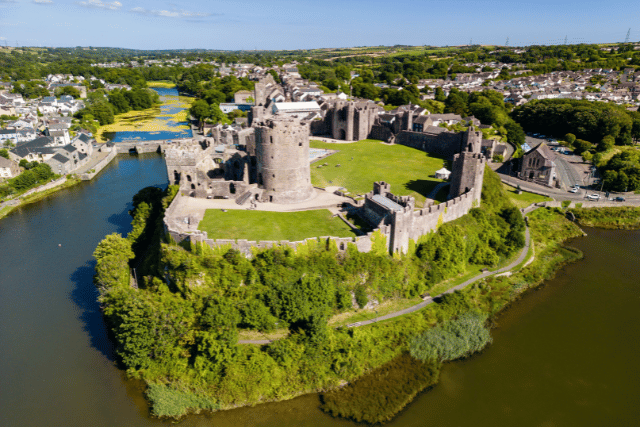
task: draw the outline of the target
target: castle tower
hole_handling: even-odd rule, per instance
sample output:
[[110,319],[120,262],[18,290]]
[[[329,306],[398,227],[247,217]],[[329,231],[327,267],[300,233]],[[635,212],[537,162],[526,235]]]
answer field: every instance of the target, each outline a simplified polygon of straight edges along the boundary
[[353,102],[348,102],[340,101],[335,104],[335,108],[333,110],[333,116],[331,121],[332,125],[332,135],[334,139],[350,141],[354,141],[354,127],[355,105]]
[[265,120],[261,123],[254,123],[255,129],[255,134],[258,180],[258,186],[264,190],[262,198],[266,201],[276,203],[297,203],[308,199],[314,194],[310,179],[309,152],[309,125],[289,117],[272,117]]
[[451,177],[451,182],[449,198],[455,198],[467,192],[472,189],[474,190],[474,199],[479,206],[481,196],[482,186],[485,164],[485,158],[481,153],[482,134],[471,127],[462,136],[462,152],[454,155]]

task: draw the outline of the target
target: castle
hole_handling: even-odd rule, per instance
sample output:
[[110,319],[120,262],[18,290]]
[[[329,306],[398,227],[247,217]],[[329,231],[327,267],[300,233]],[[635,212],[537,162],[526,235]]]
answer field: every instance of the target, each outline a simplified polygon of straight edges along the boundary
[[[250,128],[240,130],[220,128],[214,129],[213,138],[168,144],[164,147],[167,170],[171,182],[180,186],[179,197],[190,197],[206,199],[233,199],[239,206],[249,202],[254,209],[257,203],[284,205],[295,205],[304,202],[310,210],[318,191],[312,186],[310,176],[309,139],[314,123],[302,117],[269,114],[267,109],[272,101],[266,93],[277,93],[271,83],[259,82],[256,86],[256,106],[252,107],[249,118]],[[423,209],[415,210],[415,198],[395,196],[386,182],[375,182],[373,191],[366,195],[364,201],[343,198],[349,206],[341,206],[359,215],[369,223],[374,231],[384,234],[390,253],[407,251],[411,240],[417,241],[420,236],[437,229],[440,224],[459,218],[475,206],[479,206],[486,158],[482,153],[483,140],[481,133],[471,127],[466,131],[436,143],[441,146],[435,153],[453,160],[448,202],[440,204],[427,204]],[[412,111],[402,112],[393,130],[381,122],[379,108],[371,103],[338,101],[332,103],[320,125],[341,139],[353,141],[370,137],[383,127],[396,136],[395,141],[422,141],[418,148],[431,152],[426,139],[403,135],[404,130],[412,126]],[[177,214],[177,209],[170,207],[166,214],[165,227],[173,239],[205,242],[212,246],[229,244],[250,256],[252,247],[266,247],[285,244],[294,247],[301,242],[257,242],[218,240],[209,239],[206,233],[191,229],[187,232],[180,230],[180,221],[170,217]],[[348,243],[354,243],[359,251],[371,250],[373,232],[353,238],[329,238],[335,240],[340,250],[345,250]],[[198,222],[193,218],[184,217],[182,223]]]

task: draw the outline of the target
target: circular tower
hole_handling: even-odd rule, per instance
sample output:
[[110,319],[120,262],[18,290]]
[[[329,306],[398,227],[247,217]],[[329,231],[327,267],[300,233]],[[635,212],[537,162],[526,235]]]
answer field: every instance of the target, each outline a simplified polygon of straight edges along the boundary
[[267,202],[280,203],[297,203],[308,199],[314,194],[310,179],[309,152],[309,125],[300,123],[300,121],[290,117],[273,117],[255,125],[255,136],[258,179],[258,186],[264,190],[262,200]]

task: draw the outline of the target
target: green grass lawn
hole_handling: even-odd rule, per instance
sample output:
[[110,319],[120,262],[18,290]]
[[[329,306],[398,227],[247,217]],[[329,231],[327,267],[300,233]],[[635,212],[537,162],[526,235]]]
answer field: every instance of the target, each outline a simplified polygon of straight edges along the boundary
[[249,210],[230,210],[226,212],[215,209],[205,211],[205,216],[198,226],[199,230],[207,232],[210,239],[242,239],[262,241],[267,240],[280,240],[299,241],[307,238],[324,236],[345,237],[356,237],[353,232],[341,219],[334,217],[327,209],[298,212],[269,212]]
[[532,204],[547,201],[552,201],[552,199],[548,197],[524,191],[523,190],[522,194],[517,194],[517,189],[508,185],[504,184],[503,185],[512,202],[519,208],[523,208],[528,206]]
[[[424,152],[413,148],[400,145],[388,145],[372,140],[364,140],[348,144],[334,144],[311,140],[311,148],[338,150],[337,153],[311,164],[311,178],[313,185],[321,187],[334,186],[340,186],[346,188],[352,196],[369,193],[373,188],[373,181],[385,181],[391,184],[391,192],[397,195],[410,195],[416,198],[417,205],[421,206],[432,189],[441,181],[433,178],[434,173],[443,166],[443,159],[431,157]],[[328,166],[319,167],[327,162]]]

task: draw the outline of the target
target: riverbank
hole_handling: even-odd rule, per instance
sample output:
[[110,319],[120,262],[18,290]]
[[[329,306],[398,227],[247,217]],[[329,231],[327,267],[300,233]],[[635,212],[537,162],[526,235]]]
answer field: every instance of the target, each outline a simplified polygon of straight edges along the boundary
[[23,194],[9,201],[3,203],[0,209],[0,219],[2,219],[18,207],[39,201],[63,189],[71,187],[80,183],[82,180],[75,175],[70,175],[68,176],[64,176],[53,182],[48,183],[39,187],[34,188]]
[[585,208],[579,208],[569,209],[579,223],[584,226],[608,229],[640,229],[640,207],[622,207]]

